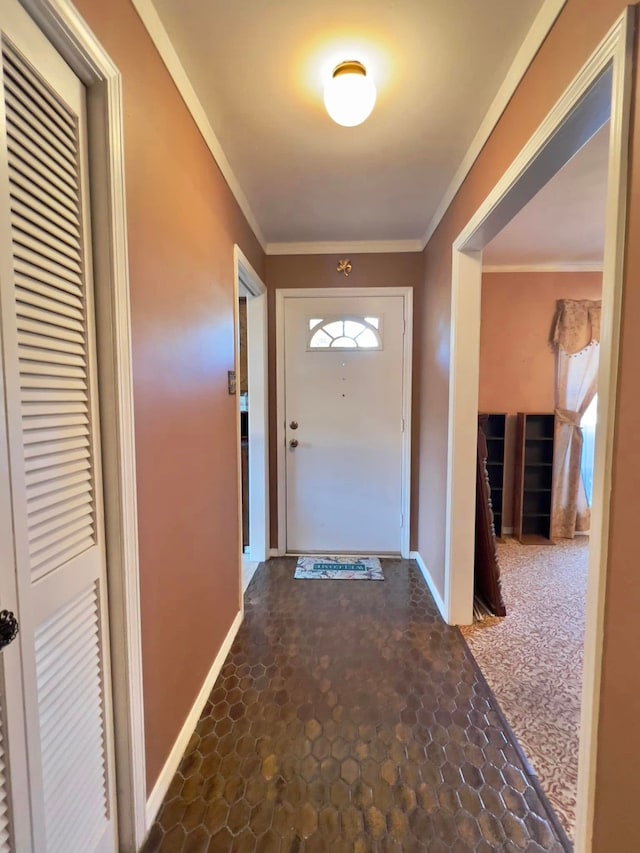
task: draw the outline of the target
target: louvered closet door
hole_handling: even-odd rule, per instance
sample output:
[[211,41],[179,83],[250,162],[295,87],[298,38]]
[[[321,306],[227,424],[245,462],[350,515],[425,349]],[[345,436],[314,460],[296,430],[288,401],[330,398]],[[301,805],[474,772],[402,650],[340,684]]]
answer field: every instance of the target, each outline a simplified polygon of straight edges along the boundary
[[114,812],[108,623],[101,485],[86,167],[84,87],[14,0],[3,0],[0,21],[2,28],[2,126],[7,129],[0,147],[0,257],[3,363],[22,664],[33,847],[37,853],[90,853],[116,849]]

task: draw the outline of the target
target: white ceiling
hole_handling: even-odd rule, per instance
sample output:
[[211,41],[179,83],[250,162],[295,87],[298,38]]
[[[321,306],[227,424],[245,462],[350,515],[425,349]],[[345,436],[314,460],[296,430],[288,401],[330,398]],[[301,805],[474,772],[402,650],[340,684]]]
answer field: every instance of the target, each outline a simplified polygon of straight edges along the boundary
[[[344,241],[423,240],[430,222],[467,151],[541,5],[541,0],[264,0],[152,0],[261,231],[269,244]],[[324,110],[322,98],[323,81],[339,61],[353,58],[364,62],[378,86],[378,100],[371,118],[358,128],[343,128],[333,123]]]
[[537,194],[483,251],[483,264],[491,266],[531,265],[546,266],[579,265],[600,265],[603,259],[607,178],[607,164],[610,126],[608,122]]

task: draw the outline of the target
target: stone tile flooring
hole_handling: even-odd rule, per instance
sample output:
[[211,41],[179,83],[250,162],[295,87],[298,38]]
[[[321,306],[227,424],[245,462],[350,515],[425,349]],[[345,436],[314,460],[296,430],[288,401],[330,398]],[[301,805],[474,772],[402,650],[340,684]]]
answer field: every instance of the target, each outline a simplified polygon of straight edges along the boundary
[[143,850],[147,853],[193,853],[239,851],[390,853],[394,851],[562,851],[565,847],[504,726],[493,699],[471,659],[457,629],[444,625],[413,561],[383,560],[385,582],[293,579],[295,559],[283,558],[261,565],[247,591],[245,618]]

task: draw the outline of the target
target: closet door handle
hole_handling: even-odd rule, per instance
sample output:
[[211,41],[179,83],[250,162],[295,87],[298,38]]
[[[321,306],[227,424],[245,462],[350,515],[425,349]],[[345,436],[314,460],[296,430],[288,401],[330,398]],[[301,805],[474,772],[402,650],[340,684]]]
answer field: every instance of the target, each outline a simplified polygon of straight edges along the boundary
[[14,640],[18,633],[19,629],[18,622],[13,612],[6,610],[2,610],[0,613],[0,650],[9,645]]

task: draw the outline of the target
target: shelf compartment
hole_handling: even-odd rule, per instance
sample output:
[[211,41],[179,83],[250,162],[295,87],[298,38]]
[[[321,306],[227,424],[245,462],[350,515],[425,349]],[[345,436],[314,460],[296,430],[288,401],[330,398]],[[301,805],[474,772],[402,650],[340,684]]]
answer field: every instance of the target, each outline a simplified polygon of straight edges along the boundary
[[523,517],[542,514],[547,515],[551,515],[551,492],[527,492],[525,491],[523,495],[522,512]]
[[495,439],[504,440],[505,432],[506,414],[489,414],[483,424],[483,431],[486,437],[489,441]]
[[526,433],[527,439],[548,439],[553,440],[555,427],[554,414],[538,414],[540,413],[530,414],[526,413]]
[[527,439],[525,445],[524,464],[527,465],[552,464],[553,458],[553,443],[545,439]]
[[541,537],[546,539],[550,539],[550,527],[551,519],[549,514],[542,516],[523,516],[522,521],[522,536],[534,536]]

